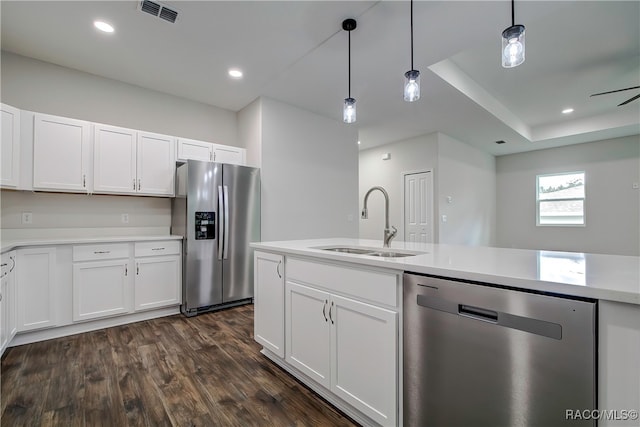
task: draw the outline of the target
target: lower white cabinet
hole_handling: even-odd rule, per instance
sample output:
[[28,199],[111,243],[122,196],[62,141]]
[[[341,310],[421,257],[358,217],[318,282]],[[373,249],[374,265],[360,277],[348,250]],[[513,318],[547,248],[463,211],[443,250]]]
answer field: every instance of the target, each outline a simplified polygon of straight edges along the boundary
[[16,253],[13,251],[8,253],[2,254],[1,261],[2,266],[0,274],[0,355],[2,355],[8,344],[15,335],[17,331],[16,290],[15,280],[16,268]]
[[254,256],[254,336],[256,341],[280,357],[285,358],[284,347],[284,257],[281,255],[255,251]]
[[286,341],[285,360],[302,372],[381,425],[395,425],[397,421],[398,370],[398,314],[394,311],[340,296],[318,289],[287,280],[285,305]]
[[73,321],[81,321],[99,318],[126,313],[130,311],[130,281],[128,258],[124,259],[106,260],[74,263],[73,268]]
[[56,265],[56,247],[39,247],[38,248],[18,249],[17,254],[16,282],[17,294],[17,331],[22,332],[57,326],[56,298],[57,294]]
[[178,254],[168,256],[146,257],[136,257],[135,294],[135,310],[137,311],[179,304],[181,303],[181,258]]
[[73,322],[82,321],[123,314],[131,311],[131,294],[132,272],[130,272],[130,252],[128,243],[111,243],[107,244],[78,245],[73,247]]

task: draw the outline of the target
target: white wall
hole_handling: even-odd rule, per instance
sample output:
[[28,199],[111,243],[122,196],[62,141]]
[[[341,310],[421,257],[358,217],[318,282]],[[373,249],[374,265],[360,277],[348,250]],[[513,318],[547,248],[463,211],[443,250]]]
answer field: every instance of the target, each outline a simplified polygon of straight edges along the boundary
[[261,115],[262,237],[262,241],[332,237],[358,237],[358,213],[358,166],[357,133],[355,127],[267,98],[261,98]]
[[[136,233],[140,233],[139,229],[146,228],[162,229],[168,233],[171,217],[171,207],[169,198],[122,196],[30,192],[2,190],[1,195],[0,223],[4,236],[21,237],[34,236],[46,229],[67,229],[67,234],[82,235],[82,233],[74,233],[72,229],[111,228],[112,232],[105,230],[101,235],[118,234],[118,229],[127,228],[136,229]],[[32,212],[32,224],[21,224],[21,212]],[[126,225],[120,220],[123,213],[129,214],[129,221]]]
[[[496,174],[495,157],[439,132],[438,137],[438,202],[440,219],[439,228],[439,243],[492,246],[496,243]],[[447,223],[441,220],[441,215],[447,215]],[[447,197],[452,197],[449,204]]]
[[[360,151],[360,208],[367,189],[377,185],[383,186],[390,195],[390,225],[395,225],[399,231],[397,239],[403,240],[403,211],[402,206],[404,186],[402,172],[434,170],[433,185],[434,242],[438,243],[491,246],[495,244],[495,157],[441,133],[434,133]],[[384,215],[382,196],[371,194],[369,201],[369,220],[360,220],[360,238],[383,239]],[[390,160],[381,160],[384,153],[391,154]],[[440,218],[443,214],[447,215],[447,222],[443,223]],[[452,203],[447,203],[447,196],[452,196]],[[381,197],[379,201],[372,198]]]
[[[629,255],[640,255],[640,190],[633,188],[633,183],[640,183],[640,135],[497,157],[497,242],[499,246],[509,247]],[[536,226],[536,175],[585,170],[585,217],[586,227]]]
[[[359,156],[359,193],[358,200],[359,212],[362,208],[365,194],[372,186],[381,186],[387,190],[390,200],[390,224],[398,228],[397,240],[403,240],[402,194],[404,185],[402,173],[414,171],[437,170],[438,150],[438,134],[434,133],[360,151]],[[360,238],[382,240],[384,227],[384,198],[379,192],[371,193],[368,203],[369,216],[367,220],[360,219]],[[384,153],[389,153],[391,157],[387,160],[381,160]],[[437,222],[434,222],[434,236],[437,236]],[[434,189],[437,189],[437,178],[434,177]],[[434,215],[438,210],[434,205]],[[434,195],[434,202],[438,199]]]
[[246,148],[246,162],[247,166],[260,167],[262,162],[262,100],[260,97],[237,113],[238,131],[238,136],[240,145]]
[[2,51],[1,56],[1,98],[3,102],[21,109],[126,127],[147,131],[209,141],[222,144],[238,146],[236,114],[231,111],[90,74]]

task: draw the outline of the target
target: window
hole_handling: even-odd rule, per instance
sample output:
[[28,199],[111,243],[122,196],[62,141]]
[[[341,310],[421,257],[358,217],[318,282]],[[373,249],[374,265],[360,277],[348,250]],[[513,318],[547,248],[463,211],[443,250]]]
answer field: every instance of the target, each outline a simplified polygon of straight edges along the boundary
[[561,174],[537,175],[537,225],[541,226],[550,225],[585,225],[584,213],[585,193],[585,172],[571,172]]

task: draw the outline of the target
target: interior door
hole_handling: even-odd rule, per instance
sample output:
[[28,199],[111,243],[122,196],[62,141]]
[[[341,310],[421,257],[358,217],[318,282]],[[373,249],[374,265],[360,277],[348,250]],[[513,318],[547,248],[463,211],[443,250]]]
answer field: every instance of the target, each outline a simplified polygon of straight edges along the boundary
[[404,240],[410,242],[433,243],[432,196],[432,172],[428,171],[427,172],[413,173],[404,175]]
[[249,247],[249,243],[260,241],[260,192],[259,169],[241,166],[215,164],[223,169],[223,189],[225,203],[224,207],[223,282],[223,301],[228,302],[253,297],[253,250]]

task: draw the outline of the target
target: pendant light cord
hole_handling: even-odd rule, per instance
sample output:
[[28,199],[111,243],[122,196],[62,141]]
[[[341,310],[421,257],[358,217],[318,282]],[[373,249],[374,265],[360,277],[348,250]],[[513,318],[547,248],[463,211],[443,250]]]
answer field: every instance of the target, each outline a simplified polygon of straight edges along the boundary
[[351,56],[350,52],[351,48],[351,43],[350,39],[351,31],[348,31],[348,97],[351,98],[350,92],[351,86]]
[[511,0],[512,10],[512,26],[516,25],[515,24],[515,12],[514,1],[516,0]]
[[414,51],[413,42],[413,0],[411,0],[410,5],[410,18],[411,38],[411,70],[415,69],[414,68],[413,57],[413,49]]

